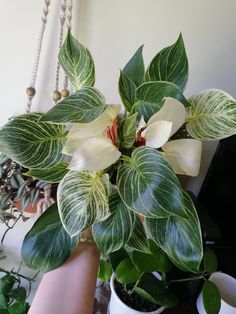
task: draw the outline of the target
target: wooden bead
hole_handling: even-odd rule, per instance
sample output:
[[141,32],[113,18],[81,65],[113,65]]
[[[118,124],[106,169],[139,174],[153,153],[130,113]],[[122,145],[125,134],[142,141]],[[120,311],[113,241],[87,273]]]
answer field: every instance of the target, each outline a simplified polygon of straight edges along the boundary
[[63,89],[61,92],[61,94],[64,98],[69,96],[69,90],[67,89]]
[[27,95],[31,97],[33,97],[35,95],[36,91],[34,87],[28,87],[26,90]]
[[54,101],[57,101],[61,99],[61,93],[59,91],[55,90],[53,93],[53,96],[52,97]]

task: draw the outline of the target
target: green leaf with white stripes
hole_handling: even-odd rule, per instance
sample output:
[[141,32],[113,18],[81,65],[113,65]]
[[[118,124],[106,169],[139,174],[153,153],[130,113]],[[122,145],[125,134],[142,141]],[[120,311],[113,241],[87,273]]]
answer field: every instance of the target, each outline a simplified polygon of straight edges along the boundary
[[119,86],[119,93],[122,101],[127,111],[130,112],[134,103],[135,103],[135,92],[137,87],[136,86],[132,79],[127,76],[124,72],[125,71],[120,71]]
[[78,238],[71,238],[64,229],[60,220],[58,212],[57,204],[53,204],[39,217],[33,226],[30,230],[26,235],[23,242],[21,250],[21,255],[25,265],[31,268],[39,270],[46,272],[58,267],[69,257],[77,244]]
[[128,117],[124,120],[121,123],[119,130],[120,146],[121,144],[122,148],[128,148],[132,147],[136,137],[137,127],[137,122],[138,114],[136,113]]
[[189,134],[194,138],[201,140],[219,140],[236,134],[236,100],[230,96],[230,95],[223,91],[215,89],[208,89],[201,92],[197,94],[192,96],[189,100],[191,104],[191,107],[187,108],[187,123],[186,127]]
[[195,209],[193,203],[188,194],[184,192],[184,204],[187,215],[186,217],[172,216],[162,219],[151,219],[147,218],[146,221],[148,230],[152,238],[158,245],[169,257],[176,266],[182,270],[194,272],[198,271],[203,256],[203,252],[201,230],[199,220]]
[[136,216],[134,228],[130,238],[128,242],[127,243],[128,246],[136,250],[143,252],[150,253],[150,251],[148,239],[144,229],[144,227],[140,220]]
[[40,122],[39,120],[43,115],[40,113],[31,113],[29,114],[25,114],[18,116],[11,120],[4,126],[0,130],[0,151],[18,163],[27,168],[45,168],[53,166],[60,162],[63,158],[62,150],[64,145],[67,133],[66,129],[62,126],[56,125],[51,125],[47,123]]
[[135,219],[135,215],[123,202],[117,193],[109,198],[109,206],[111,214],[107,219],[103,221],[93,225],[93,236],[98,246],[100,251],[104,256],[108,255],[114,251],[119,250],[129,239],[132,233],[134,225]]
[[183,38],[180,33],[178,40],[172,45],[161,50],[153,59],[147,69],[145,75],[145,81],[166,81],[171,82],[177,85],[183,91],[187,83],[188,75],[188,61],[185,49]]
[[67,36],[59,53],[59,61],[66,74],[67,74],[75,90],[79,90],[82,86],[93,86],[95,82],[95,68],[93,60],[89,50],[85,47],[77,40],[73,37],[69,29]]
[[124,157],[124,163],[118,167],[117,182],[118,190],[121,197],[125,204],[131,209],[137,213],[152,218],[163,218],[172,215],[185,215],[181,186],[176,176],[169,165],[158,151],[149,147],[139,147],[134,150],[131,157]]
[[151,116],[160,110],[164,102],[165,97],[171,97],[176,99],[180,101],[185,107],[190,106],[189,102],[184,96],[178,86],[174,84],[169,82],[158,81],[156,82],[148,82],[141,85],[136,91],[136,100],[134,105],[132,109],[132,113],[134,111],[138,112],[142,116],[143,116],[146,122],[148,121]]
[[107,110],[111,108],[112,105],[106,105],[104,96],[95,88],[91,87],[83,87],[75,93],[64,99],[55,106],[45,114],[43,116],[40,121],[48,122],[53,124],[78,123],[86,123],[90,122],[94,120]]
[[109,187],[109,179],[107,174],[103,175],[97,172],[84,171],[80,172],[70,171],[61,181],[58,187],[57,195],[59,212],[62,223],[65,229],[69,234],[72,237],[76,235],[94,223],[105,220],[110,214],[108,201]]
[[62,161],[61,162],[54,166],[46,168],[40,168],[30,169],[25,175],[33,177],[37,179],[45,182],[56,183],[60,182],[63,178],[68,172],[68,165],[70,165],[66,162]]

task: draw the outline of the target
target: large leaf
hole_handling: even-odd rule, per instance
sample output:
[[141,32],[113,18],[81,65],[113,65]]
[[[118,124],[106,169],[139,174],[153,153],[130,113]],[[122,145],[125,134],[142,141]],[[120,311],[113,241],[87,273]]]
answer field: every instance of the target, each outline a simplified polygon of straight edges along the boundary
[[115,272],[116,280],[122,284],[127,284],[136,282],[140,277],[141,274],[140,273],[129,258],[121,261],[121,262],[117,267]]
[[236,134],[236,101],[228,94],[223,91],[215,89],[208,89],[210,90],[205,90],[191,97],[189,100],[191,104],[191,107],[187,108],[187,123],[186,127],[189,134],[194,138],[201,140],[217,140],[225,138],[230,136]]
[[168,164],[159,152],[152,148],[148,147],[138,147],[132,153],[131,158],[127,157],[118,169],[117,182],[119,192],[123,200],[128,207],[137,213],[152,218],[159,218],[167,217],[171,215],[184,215],[185,213],[182,197],[182,193],[179,181]]
[[109,180],[106,174],[102,175],[99,173],[86,171],[80,172],[70,171],[61,181],[58,187],[57,195],[59,212],[64,228],[72,237],[78,234],[83,230],[95,223],[106,219],[110,215],[108,200],[109,184]]
[[114,251],[119,250],[129,239],[132,233],[134,225],[135,219],[135,215],[123,202],[117,193],[109,198],[109,207],[111,214],[107,219],[94,225],[93,226],[93,236],[102,254],[106,256]]
[[55,203],[49,208],[40,216],[31,229],[27,234],[24,239],[22,246],[21,251],[22,258],[24,262],[28,267],[46,272],[55,268],[62,264],[71,254],[77,243],[77,237],[71,238],[64,229],[61,222],[59,217],[57,205]]
[[145,77],[146,81],[166,81],[171,82],[177,85],[182,91],[187,83],[188,75],[188,62],[186,53],[183,39],[181,33],[178,40],[172,45],[163,49],[154,57],[146,71]]
[[206,280],[203,285],[202,294],[203,302],[205,310],[207,314],[218,314],[220,310],[221,306],[221,298],[220,293],[217,287],[213,282],[209,281]]
[[136,86],[139,86],[141,84],[142,84],[144,77],[144,70],[145,72],[143,56],[142,54],[143,46],[144,45],[140,46],[133,56],[126,65],[123,70],[124,73],[134,82]]
[[141,222],[138,217],[136,217],[135,222],[134,228],[130,238],[128,242],[127,243],[128,246],[136,250],[143,252],[150,252],[149,245],[146,233],[143,225]]
[[127,76],[123,71],[120,71],[119,86],[119,93],[123,103],[127,111],[130,112],[134,103],[135,103],[135,96],[136,86],[132,79]]
[[4,126],[0,130],[0,150],[10,158],[22,165],[28,168],[44,168],[56,165],[58,163],[64,158],[61,152],[65,143],[66,131],[63,126],[55,125],[51,125],[37,121],[42,117],[42,113],[31,113],[29,114],[25,114],[18,116],[11,120]]
[[96,88],[90,87],[84,87],[79,90],[70,96],[64,99],[55,106],[45,114],[43,116],[40,121],[44,121],[55,124],[66,123],[86,123],[90,122],[94,120],[107,110],[111,109],[111,105],[106,105],[105,100],[103,96]]
[[30,169],[25,175],[34,177],[40,180],[45,182],[56,183],[61,181],[64,176],[68,173],[68,163],[63,161],[60,162],[60,163],[54,166],[47,168],[40,168]]
[[189,103],[182,93],[178,86],[174,84],[169,82],[158,81],[156,82],[148,82],[141,85],[136,91],[136,101],[132,109],[132,110],[137,112],[144,117],[145,121],[147,122],[151,116],[160,110],[164,102],[164,97],[171,97],[176,99],[183,103],[186,107],[190,105]]
[[69,29],[67,36],[59,54],[59,59],[60,63],[75,89],[77,90],[84,86],[93,86],[95,81],[95,69],[93,60],[91,55],[87,48],[77,41],[71,34]]
[[187,213],[187,217],[173,216],[163,219],[146,219],[147,227],[152,238],[169,257],[175,265],[184,271],[190,271],[194,272],[198,271],[203,256],[202,239],[200,225],[193,203],[187,193],[184,193],[184,205]]
[[124,148],[128,148],[132,147],[136,137],[137,127],[137,113],[134,114],[128,117],[124,120],[122,122],[119,129],[120,145]]

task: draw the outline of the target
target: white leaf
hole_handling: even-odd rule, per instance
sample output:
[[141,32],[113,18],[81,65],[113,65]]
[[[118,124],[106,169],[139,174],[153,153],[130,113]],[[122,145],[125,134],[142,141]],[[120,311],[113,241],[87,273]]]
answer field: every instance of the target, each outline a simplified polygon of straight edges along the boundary
[[147,126],[147,128],[143,131],[141,135],[145,138],[146,142],[146,146],[152,147],[155,148],[159,148],[165,144],[168,140],[171,134],[172,126],[172,122],[164,121],[157,121]]
[[202,143],[201,141],[193,139],[180,139],[178,140],[171,141],[165,144],[162,148],[165,153],[164,155],[167,160],[171,165],[175,173],[184,175],[195,176],[199,174],[200,165],[201,161]]
[[69,166],[69,169],[77,171],[81,171],[85,170],[96,171],[102,170],[108,167],[114,163],[118,160],[121,154],[118,150],[117,147],[112,144],[109,140],[102,138],[90,138],[83,141],[75,153],[73,157]]
[[165,100],[164,104],[160,110],[149,119],[148,124],[149,125],[153,124],[155,122],[162,120],[173,122],[172,130],[170,136],[171,136],[182,126],[185,121],[186,117],[186,113],[184,105],[177,100],[173,98],[169,97],[166,97]]
[[83,139],[97,136],[101,134],[107,127],[111,126],[113,121],[116,117],[120,110],[120,106],[121,105],[117,104],[109,107],[108,108],[105,112],[96,119],[91,122],[87,123],[76,123],[69,132],[68,139]]

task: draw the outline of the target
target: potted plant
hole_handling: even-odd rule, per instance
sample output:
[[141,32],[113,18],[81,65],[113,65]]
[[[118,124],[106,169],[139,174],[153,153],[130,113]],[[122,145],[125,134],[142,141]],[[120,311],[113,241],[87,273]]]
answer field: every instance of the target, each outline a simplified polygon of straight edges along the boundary
[[[81,232],[92,225],[93,237],[104,257],[123,248],[128,243],[131,248],[141,251],[146,250],[147,234],[180,270],[194,273],[198,272],[203,256],[203,249],[200,225],[194,205],[189,196],[180,185],[177,174],[197,176],[199,171],[201,156],[202,141],[216,140],[236,134],[236,104],[234,99],[225,92],[213,89],[200,92],[187,99],[183,93],[188,77],[188,62],[182,34],[174,44],[160,51],[145,70],[142,54],[143,47],[139,48],[131,59],[120,73],[119,91],[126,111],[122,114],[120,105],[107,105],[103,94],[94,87],[95,79],[95,66],[89,50],[76,40],[69,31],[59,54],[60,63],[69,78],[74,92],[46,113],[34,112],[17,116],[0,129],[0,151],[21,165],[28,169],[28,175],[43,181],[58,184],[57,193],[57,203],[51,206],[38,220],[26,236],[22,248],[22,257],[26,265],[44,271],[48,271],[58,266],[67,259],[78,242]],[[143,232],[142,226],[139,222],[140,216],[144,217],[147,232]]]

